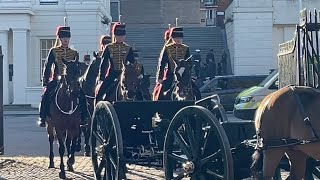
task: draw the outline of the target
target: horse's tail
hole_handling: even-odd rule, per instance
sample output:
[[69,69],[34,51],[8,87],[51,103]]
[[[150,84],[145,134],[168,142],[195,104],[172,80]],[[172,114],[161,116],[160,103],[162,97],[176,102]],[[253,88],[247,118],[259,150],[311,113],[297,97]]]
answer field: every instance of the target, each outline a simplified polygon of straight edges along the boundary
[[257,150],[253,153],[252,158],[253,163],[251,164],[250,169],[254,178],[261,179],[262,175],[263,163],[263,157],[262,148],[261,150]]

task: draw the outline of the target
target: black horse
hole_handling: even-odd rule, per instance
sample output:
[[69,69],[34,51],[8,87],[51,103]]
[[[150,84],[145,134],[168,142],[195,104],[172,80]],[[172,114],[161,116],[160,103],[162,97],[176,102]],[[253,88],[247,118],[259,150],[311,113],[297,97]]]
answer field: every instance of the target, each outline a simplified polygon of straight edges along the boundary
[[88,125],[81,128],[80,136],[78,140],[78,144],[81,144],[81,132],[83,132],[85,139],[85,147],[84,145],[85,152],[85,156],[89,156],[90,154],[90,147],[89,143],[91,124],[91,119],[94,110],[96,93],[96,88],[98,81],[99,70],[102,58],[95,52],[93,52],[94,59],[88,67],[83,75],[80,79],[80,83],[87,99],[87,107],[89,114],[90,117],[88,119]]

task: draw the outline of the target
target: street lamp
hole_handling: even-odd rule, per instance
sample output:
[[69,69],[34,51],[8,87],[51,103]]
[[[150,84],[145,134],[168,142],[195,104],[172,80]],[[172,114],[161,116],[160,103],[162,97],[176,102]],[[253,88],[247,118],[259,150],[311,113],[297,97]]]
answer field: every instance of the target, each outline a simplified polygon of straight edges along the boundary
[[0,75],[1,73],[0,80],[0,155],[3,155],[4,153],[4,134],[3,119],[3,61],[2,46],[0,46]]

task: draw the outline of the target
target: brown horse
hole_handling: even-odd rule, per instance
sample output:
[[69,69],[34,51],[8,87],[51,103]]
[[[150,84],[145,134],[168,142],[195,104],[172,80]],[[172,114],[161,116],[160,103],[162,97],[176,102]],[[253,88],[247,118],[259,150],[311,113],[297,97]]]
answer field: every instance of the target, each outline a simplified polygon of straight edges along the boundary
[[258,150],[253,156],[252,170],[255,171],[255,175],[259,174],[259,160],[262,160],[259,155],[259,152],[263,151],[263,161],[262,172],[263,179],[272,179],[276,169],[282,157],[286,155],[291,163],[290,174],[289,179],[303,179],[305,175],[307,157],[309,156],[320,161],[320,145],[318,137],[320,134],[320,113],[319,109],[320,105],[320,91],[311,87],[297,86],[286,86],[271,94],[264,98],[256,112],[255,119],[255,126],[257,133],[258,140],[257,146]]
[[60,169],[59,178],[66,179],[65,170],[65,166],[63,161],[63,157],[65,152],[65,147],[64,143],[66,143],[66,147],[68,154],[67,167],[69,171],[73,171],[73,165],[75,161],[76,141],[79,135],[80,123],[81,114],[80,116],[79,98],[80,88],[79,81],[80,73],[80,64],[78,59],[74,61],[70,61],[62,60],[66,66],[66,71],[67,75],[63,76],[58,84],[57,89],[51,101],[50,106],[49,114],[50,114],[47,118],[48,125],[47,128],[49,139],[50,149],[49,164],[49,168],[54,168],[54,164],[53,157],[54,159],[53,148],[53,142],[56,136],[59,145],[60,165]]

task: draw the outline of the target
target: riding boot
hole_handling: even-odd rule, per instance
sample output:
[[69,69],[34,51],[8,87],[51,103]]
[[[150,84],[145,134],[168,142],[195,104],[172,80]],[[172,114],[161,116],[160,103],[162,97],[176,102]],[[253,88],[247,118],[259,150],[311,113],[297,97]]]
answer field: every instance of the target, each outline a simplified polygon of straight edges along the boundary
[[40,107],[40,118],[38,120],[38,126],[41,127],[46,127],[46,113],[47,115],[46,110],[47,103],[46,98],[46,96],[44,95],[41,102]]

